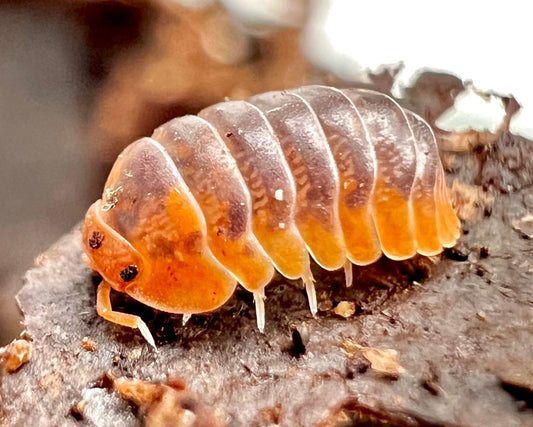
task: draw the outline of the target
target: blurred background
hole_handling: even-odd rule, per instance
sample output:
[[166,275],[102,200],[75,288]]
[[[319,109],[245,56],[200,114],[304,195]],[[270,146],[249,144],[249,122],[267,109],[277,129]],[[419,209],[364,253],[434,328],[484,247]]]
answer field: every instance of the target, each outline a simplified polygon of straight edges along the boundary
[[[401,37],[419,37],[437,47],[436,41],[426,37],[433,26],[434,13],[424,10],[432,19],[416,18],[427,26],[422,29],[404,22],[418,7],[405,2],[402,10],[365,10],[362,3],[343,0],[264,0],[260,2],[241,0],[51,0],[17,1],[3,0],[0,4],[0,253],[0,345],[10,342],[21,330],[20,316],[14,299],[24,273],[33,263],[33,259],[81,221],[88,206],[99,197],[107,174],[117,154],[128,144],[139,137],[149,135],[156,126],[176,116],[198,112],[201,108],[227,98],[244,98],[255,93],[315,83],[371,87],[388,93],[401,90],[393,87],[404,53],[398,46],[408,46]],[[409,83],[409,105],[433,123],[464,88],[462,80],[455,76],[425,71]],[[415,46],[414,60],[428,61],[429,47]],[[495,115],[504,114],[506,104],[499,100]],[[430,70],[447,67],[426,64]],[[475,19],[487,20],[478,14]]]
[[175,116],[192,113],[227,96],[240,98],[262,91],[299,85],[311,78],[312,68],[299,49],[299,33],[308,12],[308,2],[265,2],[266,7],[259,11],[246,7],[246,2],[229,2],[225,5],[215,1],[1,1],[0,6],[0,176],[0,224],[0,345],[10,342],[21,330],[20,317],[15,300],[24,272],[32,265],[34,258],[80,222],[88,206],[100,196],[105,178],[117,154],[137,137],[150,134],[156,126]]

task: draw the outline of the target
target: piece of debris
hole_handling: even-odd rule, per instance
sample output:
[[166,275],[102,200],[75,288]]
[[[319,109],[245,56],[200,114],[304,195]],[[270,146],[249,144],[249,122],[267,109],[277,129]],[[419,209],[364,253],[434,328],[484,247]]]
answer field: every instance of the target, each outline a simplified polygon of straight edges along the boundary
[[283,406],[279,402],[275,405],[270,407],[266,407],[260,410],[254,419],[252,423],[252,427],[274,427],[280,425],[283,417]]
[[331,300],[327,299],[328,300],[321,301],[317,304],[319,305],[317,306],[319,311],[324,312],[331,310],[333,308],[333,304]]
[[129,353],[128,358],[130,360],[137,360],[141,357],[142,353],[142,349],[143,348],[139,347],[134,349]]
[[362,354],[370,363],[370,368],[377,373],[395,380],[399,378],[400,374],[404,373],[405,369],[399,364],[397,351],[393,349],[381,349],[361,346],[348,339],[344,339],[342,344],[349,357],[357,357],[358,353]]
[[514,397],[517,401],[524,402],[528,407],[533,408],[533,371],[531,368],[531,363],[525,362],[522,371],[514,370],[503,370],[503,372],[498,372],[497,375],[500,380],[502,388]]
[[336,412],[328,413],[326,417],[314,427],[330,427],[349,426],[353,425],[353,420],[349,413],[342,408]]
[[440,389],[440,375],[437,367],[433,364],[429,363],[427,367],[422,376],[421,384],[423,388],[424,388],[430,393],[435,396],[439,395]]
[[12,342],[0,350],[0,370],[9,373],[13,373],[17,371],[26,363],[30,360],[32,351],[32,343],[23,339],[19,339]]
[[87,351],[95,351],[96,347],[96,342],[87,336],[83,338],[81,344],[82,348]]
[[229,422],[227,415],[221,410],[209,407],[202,402],[191,392],[186,389],[185,381],[178,379],[170,380],[165,383],[154,383],[136,379],[129,379],[122,377],[117,378],[108,372],[107,376],[112,380],[112,387],[124,399],[134,403],[144,412],[146,426],[169,427],[220,427],[227,426]]
[[334,313],[340,316],[345,318],[349,318],[353,316],[355,314],[356,308],[355,304],[354,302],[346,301],[342,301],[333,309]]
[[529,213],[520,219],[513,220],[512,223],[513,228],[518,231],[524,236],[529,238],[533,238],[533,214]]
[[353,356],[346,359],[345,369],[346,375],[345,373],[347,379],[354,379],[356,376],[356,374],[363,374],[369,370],[370,366],[370,362],[364,357],[362,353],[359,352],[358,354]]
[[474,151],[477,147],[487,146],[495,143],[500,135],[499,133],[481,132],[473,130],[463,132],[438,132],[438,145],[441,150],[449,152],[461,153]]
[[490,212],[494,202],[494,195],[487,192],[480,186],[466,184],[458,181],[459,180],[454,180],[450,192],[450,196],[458,216],[462,220],[472,222],[478,222],[484,217],[486,212]]
[[291,334],[291,339],[290,344],[286,347],[285,351],[286,351],[293,357],[298,358],[306,353],[306,344],[309,338],[306,333],[305,328],[302,328],[303,336],[297,328],[293,328]]
[[452,260],[462,262],[467,261],[470,253],[470,249],[462,242],[458,242],[455,246],[450,248],[446,248],[443,253],[448,258]]
[[328,311],[332,309],[333,307],[333,303],[330,298],[327,292],[326,293],[325,291],[320,293],[318,300],[318,305],[317,307],[319,311]]
[[76,402],[71,406],[69,414],[77,421],[82,421],[84,418],[84,414],[87,403],[85,400],[81,400]]
[[414,411],[406,411],[399,407],[393,404],[380,404],[373,399],[359,398],[354,397],[346,401],[335,411],[329,412],[325,418],[314,427],[373,426],[421,426],[444,427],[458,427],[457,423],[443,423],[427,414],[422,412]]
[[367,347],[362,347],[360,350],[365,358],[371,363],[371,369],[379,373],[394,379],[399,378],[400,374],[404,373],[405,371],[398,362],[398,352],[393,349],[379,349]]

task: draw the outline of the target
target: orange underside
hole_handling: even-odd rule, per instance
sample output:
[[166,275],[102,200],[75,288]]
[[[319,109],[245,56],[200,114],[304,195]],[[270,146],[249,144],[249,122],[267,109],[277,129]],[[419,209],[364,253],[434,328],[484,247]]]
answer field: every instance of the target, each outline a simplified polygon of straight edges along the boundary
[[150,306],[166,312],[193,314],[211,311],[224,304],[233,294],[235,287],[235,281],[226,274],[222,272],[218,266],[205,257],[185,257],[182,261],[160,258],[152,259],[152,275],[150,280],[143,282],[141,286],[134,286],[126,287],[125,292],[134,298]]
[[258,240],[272,260],[279,272],[289,279],[297,279],[301,277],[309,271],[309,257],[307,251],[303,242],[294,226],[283,229],[272,229],[262,217],[254,218],[253,225],[253,230]]
[[415,229],[418,253],[428,256],[432,256],[441,252],[442,248],[438,233],[437,222],[437,213],[435,199],[432,194],[429,198],[428,195],[422,195],[418,197],[413,198],[413,211],[415,223]]
[[[231,297],[237,283],[221,264],[217,262],[208,249],[204,230],[197,210],[192,207],[187,197],[177,190],[172,190],[167,200],[167,209],[160,214],[147,219],[139,225],[144,231],[136,241],[132,242],[134,247],[145,257],[145,263],[151,264],[151,275],[149,279],[127,287],[125,291],[131,296],[152,307],[169,312],[193,314],[210,311],[220,306]],[[168,244],[168,251],[163,251],[159,246],[163,238]]]
[[353,263],[359,265],[367,265],[377,260],[382,254],[379,241],[376,233],[374,224],[368,206],[365,206],[351,209],[347,207],[341,201],[339,212],[340,219],[343,230],[348,259]]
[[389,258],[398,260],[412,257],[416,252],[415,236],[410,215],[409,201],[394,187],[385,185],[380,179],[376,184],[374,195],[374,202],[375,222],[379,235],[383,251]]
[[274,274],[274,269],[272,264],[266,255],[258,250],[250,239],[244,237],[237,240],[223,239],[219,239],[213,236],[209,241],[209,246],[215,256],[227,269],[233,273],[241,284],[248,290],[253,292],[264,287],[271,281]]
[[249,219],[245,213],[242,218],[238,219],[239,223],[236,231],[232,229],[231,205],[229,201],[224,201],[206,192],[201,192],[194,197],[202,208],[207,227],[208,246],[218,261],[227,268],[246,289],[252,292],[263,288],[271,281],[274,274],[274,268],[271,262],[253,235],[247,223]]
[[455,244],[460,235],[460,223],[449,201],[447,189],[443,174],[439,174],[435,187],[437,214],[437,227],[441,242],[444,247],[450,247]]
[[342,267],[346,258],[344,247],[343,237],[341,233],[337,233],[333,230],[326,230],[323,225],[313,218],[308,218],[304,221],[298,221],[297,226],[300,233],[311,253],[319,265],[328,270],[335,270]]

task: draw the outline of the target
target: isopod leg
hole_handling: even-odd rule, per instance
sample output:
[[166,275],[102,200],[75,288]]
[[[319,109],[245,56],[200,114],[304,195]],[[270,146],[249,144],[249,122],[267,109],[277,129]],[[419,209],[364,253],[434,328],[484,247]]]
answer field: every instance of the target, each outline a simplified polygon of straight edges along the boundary
[[309,304],[310,310],[314,318],[317,312],[317,300],[314,282],[314,279],[310,270],[301,277],[303,281],[305,286]]
[[182,325],[185,326],[188,321],[189,321],[192,316],[191,314],[183,314],[182,321]]
[[265,296],[264,288],[261,288],[253,293],[254,297],[255,305],[256,309],[257,325],[261,333],[265,332],[264,331],[265,323],[265,308],[264,304]]
[[347,259],[344,264],[345,279],[346,283],[346,287],[351,287],[353,283],[353,267],[351,261]]
[[156,346],[153,338],[147,326],[139,316],[121,312],[113,311],[110,299],[111,286],[104,279],[99,286],[97,292],[97,305],[96,303],[97,312],[102,318],[119,325],[138,329],[149,344],[156,349]]

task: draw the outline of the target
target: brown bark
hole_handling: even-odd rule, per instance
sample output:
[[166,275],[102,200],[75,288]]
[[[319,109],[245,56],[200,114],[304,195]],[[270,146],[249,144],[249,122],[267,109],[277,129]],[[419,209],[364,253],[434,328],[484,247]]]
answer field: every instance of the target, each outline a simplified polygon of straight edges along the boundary
[[[472,186],[493,198],[491,205],[471,203],[481,211],[480,215],[470,215],[459,244],[435,263],[421,256],[404,263],[383,259],[371,267],[355,269],[355,287],[344,289],[342,275],[317,271],[320,312],[316,320],[309,314],[303,289],[282,279],[267,289],[267,327],[264,335],[255,328],[253,301],[248,292],[237,292],[227,305],[215,313],[194,317],[183,328],[180,317],[153,310],[117,294],[113,306],[142,315],[153,333],[160,351],[153,351],[136,332],[99,319],[95,311],[95,285],[98,280],[82,262],[79,230],[72,231],[41,257],[39,265],[27,273],[25,285],[18,297],[33,348],[31,360],[14,373],[4,375],[0,387],[5,424],[68,425],[72,424],[109,425],[119,422],[134,426],[152,420],[174,419],[170,410],[185,419],[182,394],[188,392],[186,411],[202,411],[196,420],[211,419],[232,425],[353,425],[365,421],[372,425],[439,425],[514,426],[532,424],[533,363],[533,241],[516,225],[533,210],[533,162],[531,142],[504,133],[496,142],[471,151],[448,154],[449,180]],[[333,312],[340,301],[354,301],[357,312],[347,319]],[[167,384],[171,378],[182,378],[185,391]],[[394,376],[373,368],[375,363],[392,367]],[[150,407],[164,412],[150,413]],[[459,203],[465,199],[453,194]]]

